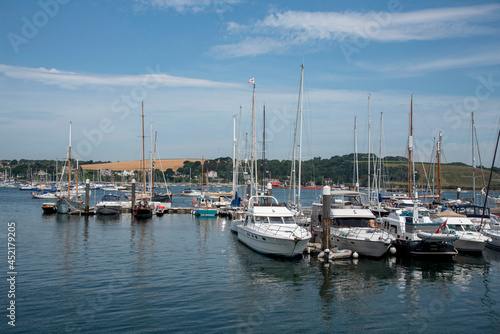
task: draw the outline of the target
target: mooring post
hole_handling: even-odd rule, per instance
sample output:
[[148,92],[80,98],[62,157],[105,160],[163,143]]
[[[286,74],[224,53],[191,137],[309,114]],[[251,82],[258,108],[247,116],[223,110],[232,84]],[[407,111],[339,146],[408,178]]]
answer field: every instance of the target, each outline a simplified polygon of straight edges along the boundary
[[267,196],[270,196],[268,197],[267,198],[267,205],[272,205],[272,200],[271,195],[272,197],[272,185],[269,181],[269,183],[267,183]]
[[249,200],[251,196],[251,193],[252,183],[249,179],[247,182],[247,200]]
[[322,241],[323,250],[329,250],[330,246],[329,239],[330,241],[330,228],[331,206],[331,190],[329,186],[324,186],[323,189],[322,215],[323,228]]
[[135,192],[136,186],[136,181],[134,178],[132,181],[132,189],[131,206],[131,210],[133,213],[135,202],[135,196],[136,190]]
[[89,214],[89,199],[90,187],[90,183],[89,179],[86,179],[85,196],[85,214]]

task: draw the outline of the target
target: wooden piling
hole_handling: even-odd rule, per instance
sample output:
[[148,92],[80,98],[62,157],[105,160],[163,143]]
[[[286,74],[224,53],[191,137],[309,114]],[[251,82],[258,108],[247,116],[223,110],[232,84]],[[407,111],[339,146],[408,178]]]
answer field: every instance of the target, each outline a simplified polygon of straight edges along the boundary
[[322,241],[323,250],[329,249],[330,245],[330,237],[331,203],[331,190],[329,186],[325,186],[323,188],[323,192],[322,215],[322,220],[323,226]]
[[[267,194],[268,196],[272,196],[272,184],[269,182],[267,185]],[[267,197],[267,205],[272,205],[272,199],[271,197]]]
[[131,210],[133,211],[135,204],[136,185],[136,181],[134,178],[132,181],[132,187],[131,204]]
[[90,183],[89,179],[86,179],[85,190],[85,214],[89,215],[89,205]]

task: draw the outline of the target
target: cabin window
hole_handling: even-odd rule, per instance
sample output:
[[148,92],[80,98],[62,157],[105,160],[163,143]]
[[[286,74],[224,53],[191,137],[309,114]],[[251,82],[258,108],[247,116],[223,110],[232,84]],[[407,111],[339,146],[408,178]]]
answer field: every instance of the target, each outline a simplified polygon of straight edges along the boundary
[[334,224],[339,226],[340,227],[370,227],[370,219],[368,218],[337,218],[333,220]]
[[267,221],[266,217],[254,216],[254,222],[257,223],[267,223]]
[[466,225],[462,225],[463,229],[467,232],[477,232],[476,228],[472,224],[468,224]]
[[447,224],[447,226],[449,230],[449,231],[454,232],[462,232],[463,230],[463,229],[461,225],[451,224]]
[[270,223],[273,224],[282,224],[283,222],[281,217],[269,217]]
[[296,222],[294,218],[292,217],[283,217],[284,223],[287,224],[295,224]]

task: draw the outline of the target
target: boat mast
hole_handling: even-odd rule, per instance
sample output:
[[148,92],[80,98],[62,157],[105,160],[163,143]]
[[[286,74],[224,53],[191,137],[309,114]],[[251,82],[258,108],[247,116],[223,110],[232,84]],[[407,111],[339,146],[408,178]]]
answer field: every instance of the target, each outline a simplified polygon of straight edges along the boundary
[[263,184],[263,189],[266,189],[265,176],[266,178],[266,165],[265,161],[266,145],[265,147],[266,139],[266,135],[265,128],[266,130],[265,119],[265,105],[264,103],[263,110],[263,140],[262,159],[263,176],[262,180]]
[[141,168],[142,166],[142,194],[144,195],[146,190],[146,186],[145,167],[145,156],[144,131],[144,116],[143,101],[142,103],[142,152],[143,154]]
[[79,170],[78,158],[76,161],[76,182],[75,180],[76,184],[76,195],[75,200],[78,200],[78,194],[79,182],[78,178]]
[[[155,169],[156,151],[157,135],[157,131],[155,131],[154,147],[153,154],[152,162],[151,167],[151,199],[154,195],[155,181]],[[160,169],[162,170],[162,174],[163,172],[161,164],[161,159],[160,161]],[[167,194],[168,192],[168,187],[167,189]]]
[[301,64],[301,78],[300,82],[299,101],[299,128],[299,159],[298,182],[298,189],[297,208],[300,212],[301,200],[301,172],[302,152],[302,148],[303,116],[303,88],[304,70],[304,66],[305,65]]
[[234,194],[236,190],[237,175],[236,168],[237,164],[236,159],[236,142],[237,144],[236,137],[236,114],[234,114],[233,117],[233,185],[232,189]]
[[475,130],[474,117],[474,112],[471,112],[472,124],[471,129],[472,127],[472,172],[473,192],[473,203],[476,204],[476,200],[475,181],[475,165],[474,142],[474,134]]
[[442,199],[441,196],[441,168],[440,163],[441,147],[442,133],[443,132],[439,131],[439,138],[437,144],[437,161],[438,185],[438,201],[440,204]]
[[258,195],[258,187],[257,164],[257,146],[256,123],[255,100],[255,83],[253,83],[253,87],[252,110],[252,148],[253,168],[254,172],[252,173],[253,183],[255,190],[255,195]]
[[240,162],[239,155],[241,136],[241,119],[242,111],[242,107],[240,104],[240,109],[238,123],[238,132],[236,150],[236,154],[235,158],[236,162],[236,180],[235,185],[237,190],[239,178],[239,168]]
[[71,174],[71,128],[72,122],[70,122],[69,131],[69,150],[68,169],[68,201],[71,197],[70,196],[70,192]]
[[370,162],[371,156],[371,129],[370,108],[370,102],[371,94],[368,94],[368,202],[371,203],[371,188],[370,190],[371,182],[371,160]]
[[357,143],[357,129],[356,122],[357,118],[355,115],[354,122],[354,161],[355,167],[354,165],[355,172],[355,176],[354,180],[355,184],[355,189],[358,193],[359,191],[359,169],[358,162]]
[[203,168],[204,162],[204,160],[202,156],[201,169],[201,194],[203,197],[203,182],[204,172]]
[[[378,171],[378,179],[377,192],[378,194],[381,190],[382,184],[382,144],[383,124],[383,112],[381,112],[380,119],[380,128],[379,147],[379,155],[378,160],[379,164]],[[379,198],[377,194],[377,201],[379,202],[378,198]]]
[[411,96],[411,100],[410,121],[410,134],[408,142],[408,152],[409,156],[408,163],[408,176],[409,184],[408,189],[409,197],[412,198],[412,193],[413,195],[412,188],[413,187],[412,180],[412,167],[413,141],[413,93]]

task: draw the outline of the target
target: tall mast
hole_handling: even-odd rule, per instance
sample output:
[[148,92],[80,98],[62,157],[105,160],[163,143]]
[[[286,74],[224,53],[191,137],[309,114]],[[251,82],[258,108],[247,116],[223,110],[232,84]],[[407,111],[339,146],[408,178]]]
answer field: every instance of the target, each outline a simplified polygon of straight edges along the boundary
[[201,194],[203,197],[203,184],[204,170],[203,166],[204,164],[204,160],[202,156],[201,171]]
[[262,156],[263,180],[262,178],[263,184],[263,189],[266,189],[265,179],[266,175],[266,164],[265,160],[266,146],[265,147],[266,141],[266,134],[265,130],[266,128],[265,121],[266,117],[265,112],[265,104],[263,107],[263,143]]
[[236,159],[236,142],[237,144],[236,137],[236,115],[237,114],[233,115],[233,185],[232,189],[234,194],[236,190],[237,175],[236,168],[237,164]]
[[301,64],[301,78],[300,82],[299,103],[299,120],[300,124],[299,137],[299,160],[298,183],[298,190],[297,207],[300,212],[300,206],[301,206],[300,202],[301,196],[301,173],[302,151],[302,147],[303,115],[303,88],[304,70],[304,66],[305,65]]
[[370,108],[370,100],[371,96],[372,95],[368,94],[368,198],[369,204],[371,201],[371,188],[370,190],[371,184],[371,156],[371,129]]
[[475,130],[474,117],[474,112],[471,112],[472,124],[471,129],[472,127],[472,172],[473,192],[473,203],[476,204],[476,200],[475,181],[475,165],[474,142],[474,134]]
[[[156,151],[157,135],[157,131],[155,131],[154,147],[152,159],[151,170],[151,199],[154,195],[155,183],[155,169]],[[160,162],[160,167],[162,167],[161,164],[161,159]],[[161,172],[163,173],[163,169]]]
[[354,159],[355,167],[354,165],[355,171],[355,179],[354,177],[355,189],[358,193],[359,191],[359,170],[358,161],[357,142],[357,128],[356,123],[357,117],[355,117],[354,120]]
[[70,196],[70,192],[71,174],[71,130],[72,122],[70,122],[69,131],[69,150],[68,169],[68,201],[71,197]]
[[[76,182],[75,180],[76,184],[76,195],[75,199],[78,200],[78,192],[79,182],[78,178],[79,170],[78,158],[76,161]],[[112,171],[111,172],[112,174]]]
[[144,131],[144,116],[143,101],[142,103],[142,152],[143,154],[141,168],[142,166],[142,187],[143,189],[142,192],[144,196],[146,189],[145,164],[145,156]]
[[[382,187],[382,144],[383,124],[383,112],[381,112],[380,119],[380,128],[379,147],[379,155],[378,160],[379,164],[378,173],[378,183],[377,188],[379,193]],[[377,197],[377,202],[378,200],[378,195]]]
[[413,93],[411,96],[411,101],[410,122],[410,134],[408,144],[408,151],[409,155],[408,164],[408,172],[409,186],[408,188],[409,196],[411,199],[413,194],[412,173],[412,167],[413,141]]
[[438,184],[438,200],[440,204],[441,202],[441,168],[440,163],[441,147],[442,133],[443,132],[439,131],[439,138],[437,144],[437,160]]
[[256,124],[255,99],[255,82],[253,85],[252,112],[252,142],[253,148],[252,153],[253,161],[254,167],[253,165],[254,173],[252,174],[254,177],[253,183],[254,181],[255,194],[258,195],[258,191],[257,160],[257,145]]
[[235,158],[236,162],[236,189],[238,185],[239,175],[239,166],[240,162],[239,155],[240,148],[241,132],[241,119],[242,111],[242,107],[240,104],[240,109],[238,121],[238,133],[237,137],[236,154]]
[[153,151],[152,153],[153,147],[153,138],[152,134],[153,128],[152,130],[153,122],[150,122],[150,163],[149,169],[150,177],[150,189],[151,197],[153,194],[153,188],[152,190],[153,184],[152,178],[153,168]]

